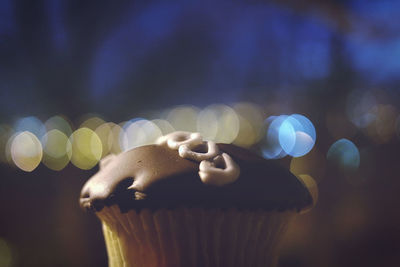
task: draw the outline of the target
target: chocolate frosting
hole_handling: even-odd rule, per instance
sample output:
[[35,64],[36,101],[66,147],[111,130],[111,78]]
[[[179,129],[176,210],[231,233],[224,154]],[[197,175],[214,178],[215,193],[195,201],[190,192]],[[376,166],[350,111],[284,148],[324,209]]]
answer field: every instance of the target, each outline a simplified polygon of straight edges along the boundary
[[101,161],[99,171],[87,181],[81,192],[80,205],[87,210],[99,211],[105,206],[118,205],[123,213],[132,209],[138,210],[145,208],[155,209],[160,208],[192,207],[213,208],[236,208],[242,210],[286,210],[293,209],[298,211],[312,204],[313,200],[307,188],[302,181],[288,171],[272,161],[266,160],[247,150],[230,144],[217,144],[220,150],[230,155],[240,168],[240,176],[236,181],[222,186],[209,185],[202,182],[199,176],[199,163],[180,157],[177,150],[170,149],[167,145],[151,145],[139,147],[117,155],[110,155]]

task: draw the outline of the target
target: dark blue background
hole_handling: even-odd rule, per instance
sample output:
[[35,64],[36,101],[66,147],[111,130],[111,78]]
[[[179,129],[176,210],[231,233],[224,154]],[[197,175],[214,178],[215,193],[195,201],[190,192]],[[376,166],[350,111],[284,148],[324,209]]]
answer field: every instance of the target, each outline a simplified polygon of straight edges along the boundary
[[378,86],[389,92],[393,100],[399,100],[398,85],[400,78],[400,24],[397,15],[400,5],[400,1],[363,1],[359,0],[337,1],[234,1],[185,1],[181,3],[135,1],[69,1],[59,0],[37,1],[21,1],[2,0],[0,8],[0,117],[4,122],[20,116],[35,115],[44,120],[55,114],[61,113],[73,119],[86,112],[96,112],[115,120],[125,119],[144,109],[164,108],[176,104],[191,104],[202,106],[212,103],[228,103],[245,100],[267,104],[271,94],[277,95],[291,106],[304,103],[304,99],[297,101],[294,96],[303,95],[307,102],[332,104],[331,97],[339,103],[349,90],[359,87],[367,89]]

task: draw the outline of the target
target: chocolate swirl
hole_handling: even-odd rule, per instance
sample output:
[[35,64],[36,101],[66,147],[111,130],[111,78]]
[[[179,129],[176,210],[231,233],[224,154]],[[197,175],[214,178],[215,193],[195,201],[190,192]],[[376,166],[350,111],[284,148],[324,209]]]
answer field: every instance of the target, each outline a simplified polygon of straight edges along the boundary
[[169,148],[179,151],[179,155],[183,158],[199,162],[199,176],[204,183],[211,185],[221,186],[235,181],[238,177],[240,173],[240,169],[239,167],[228,154],[224,153],[221,154],[216,144],[212,141],[203,141],[203,139],[199,133],[194,133],[179,131],[160,137],[157,141],[158,144],[163,145],[168,145]]

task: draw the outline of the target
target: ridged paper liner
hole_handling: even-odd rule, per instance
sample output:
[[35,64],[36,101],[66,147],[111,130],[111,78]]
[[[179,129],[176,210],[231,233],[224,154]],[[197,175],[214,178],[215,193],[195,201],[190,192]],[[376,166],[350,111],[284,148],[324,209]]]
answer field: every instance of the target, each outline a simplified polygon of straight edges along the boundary
[[107,207],[97,214],[102,222],[110,267],[124,266],[157,267],[169,266],[173,267],[182,266],[186,267],[195,266],[203,267],[212,266],[236,266],[241,267],[246,266],[275,266],[277,261],[279,244],[290,219],[296,213],[294,212],[239,211],[235,209],[223,210],[215,209],[209,210],[194,208],[180,208],[172,210],[161,209],[156,211],[151,211],[147,209],[137,212],[132,210],[122,214],[117,206]]

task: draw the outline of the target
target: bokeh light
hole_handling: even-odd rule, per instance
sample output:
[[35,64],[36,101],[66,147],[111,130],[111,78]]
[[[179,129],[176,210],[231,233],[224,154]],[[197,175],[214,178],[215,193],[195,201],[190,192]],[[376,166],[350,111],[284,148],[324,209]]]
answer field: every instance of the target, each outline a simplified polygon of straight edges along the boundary
[[369,125],[365,129],[366,134],[376,143],[380,144],[385,143],[391,140],[395,136],[396,128],[396,119],[398,112],[396,108],[391,105],[386,105],[380,104],[373,107],[370,111],[374,118]]
[[156,124],[152,122],[145,119],[134,119],[125,124],[123,128],[125,129],[124,134],[125,132],[124,138],[122,141],[122,145],[123,151],[127,151],[136,147],[145,145],[154,144],[157,139],[163,134]]
[[110,123],[104,123],[99,126],[95,129],[95,132],[101,141],[102,145],[102,153],[101,158],[103,158],[107,155],[108,155],[113,145],[113,140],[112,129],[115,124],[108,122]]
[[15,137],[21,132],[14,132],[9,138],[5,146],[5,156],[6,162],[10,165],[8,166],[16,167],[15,163],[13,161],[11,154],[11,146]]
[[120,137],[124,135],[124,131],[122,127],[120,125],[113,123],[108,124],[111,126],[111,133],[112,145],[109,152],[113,154],[118,154],[122,152],[123,151],[122,146],[120,142]]
[[308,153],[314,146],[316,139],[316,133],[315,128],[311,121],[304,116],[297,114],[289,115],[271,116],[264,121],[263,132],[265,133],[263,138],[260,143],[263,156],[269,159],[274,159],[281,158],[287,155],[290,155],[294,157],[300,157]]
[[16,121],[14,125],[15,132],[21,132],[28,131],[35,135],[37,138],[41,138],[46,132],[46,128],[44,124],[37,117],[33,116],[29,116],[27,117],[21,118]]
[[244,117],[240,115],[238,115],[239,121],[239,129],[238,134],[233,143],[236,145],[243,147],[249,147],[255,143],[257,139],[257,135],[256,131],[252,126],[251,122]]
[[222,143],[232,143],[236,138],[239,132],[240,123],[237,115],[235,111],[231,108],[225,105],[214,105],[214,111],[216,111],[218,124],[218,131],[214,141]]
[[174,127],[166,120],[160,119],[155,119],[150,121],[155,124],[160,130],[162,133],[162,135],[166,135],[170,133],[175,131]]
[[199,132],[205,140],[211,140],[211,141],[215,140],[216,136],[218,132],[218,120],[217,115],[212,106],[208,107],[207,107],[199,112],[197,120],[197,132]]
[[[102,153],[101,158],[102,158],[109,154],[120,154],[123,150],[122,145],[122,141],[127,142],[126,136],[125,132],[121,126],[113,122],[106,122],[96,128],[95,132],[101,141],[102,145]],[[122,126],[126,125],[127,121],[121,124]]]
[[9,267],[13,266],[14,261],[11,247],[7,241],[1,238],[0,239],[0,266],[3,267]]
[[27,172],[31,172],[38,166],[41,161],[43,155],[42,146],[39,140],[33,133],[26,131],[19,133],[13,138],[11,145],[11,155],[12,159],[16,166],[23,170]]
[[72,152],[72,146],[70,141],[68,137],[64,133],[57,129],[54,129],[49,131],[43,136],[42,140],[45,140],[45,143],[42,142],[43,148],[43,157],[42,161],[44,165],[53,170],[58,171],[63,169],[69,162],[71,158]]
[[198,114],[200,110],[197,108],[193,106],[178,106],[169,111],[169,112],[166,119],[176,130],[183,131],[196,132],[197,130],[197,120]]
[[375,119],[375,115],[370,111],[377,103],[376,98],[371,91],[361,90],[353,90],[347,97],[347,104],[346,108],[347,114],[351,122],[359,128],[365,128]]
[[391,101],[383,92],[374,90],[354,90],[348,95],[347,102],[347,112],[349,119],[369,137],[374,143],[381,144],[389,142],[396,134],[396,119],[398,115],[398,109],[393,105],[385,103],[382,100],[386,99],[385,102]]
[[329,162],[333,164],[340,169],[346,171],[353,171],[357,170],[360,164],[360,154],[358,149],[353,142],[347,139],[340,139],[331,145],[327,153],[327,158]]
[[13,134],[14,132],[11,126],[10,126],[6,124],[0,124],[0,163],[7,163],[6,150],[7,143],[9,139]]
[[141,117],[136,117],[138,118],[133,118],[127,121],[124,121],[118,124],[122,127],[125,133],[129,127],[134,123],[140,121],[146,121],[146,119]]
[[308,153],[313,147],[315,143],[315,140],[310,137],[309,135],[304,132],[298,131],[295,132],[296,135],[295,138],[296,141],[295,144],[291,150],[290,155],[294,157],[299,157],[304,155]]
[[90,169],[96,165],[101,158],[102,154],[102,144],[100,139],[94,131],[88,128],[80,128],[71,135],[69,139],[72,145],[72,151],[71,162],[78,168],[86,170]]
[[214,141],[218,143],[232,143],[236,138],[239,132],[240,124],[239,119],[235,111],[230,107],[226,105],[220,104],[213,104],[203,109],[199,114],[197,121],[197,131],[203,135],[206,140],[210,140]]
[[60,131],[66,135],[66,136],[70,136],[71,135],[73,131],[72,130],[71,124],[64,116],[60,115],[55,115],[57,116],[53,116],[46,121],[45,124],[44,124],[47,131],[52,131],[50,130],[56,129]]
[[81,118],[81,121],[84,121],[80,124],[79,128],[87,128],[92,130],[93,131],[101,125],[105,123],[105,121],[97,115],[93,114],[87,114]]
[[233,108],[238,116],[240,124],[239,132],[234,142],[237,145],[244,147],[249,147],[258,142],[262,137],[263,113],[260,107],[254,104],[245,102],[236,103]]
[[282,115],[278,116],[271,116],[267,118],[264,122],[264,126],[265,134],[263,138],[260,143],[261,147],[262,156],[268,159],[276,159],[281,158],[287,155],[280,145],[279,138],[279,134],[280,128],[282,124],[288,116],[286,115]]
[[282,123],[279,129],[279,141],[282,148],[286,153],[294,157],[299,157],[304,155],[308,153],[313,147],[315,143],[316,137],[316,132],[314,127],[311,121],[304,116],[298,114],[294,114],[287,117]]

